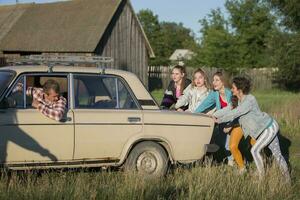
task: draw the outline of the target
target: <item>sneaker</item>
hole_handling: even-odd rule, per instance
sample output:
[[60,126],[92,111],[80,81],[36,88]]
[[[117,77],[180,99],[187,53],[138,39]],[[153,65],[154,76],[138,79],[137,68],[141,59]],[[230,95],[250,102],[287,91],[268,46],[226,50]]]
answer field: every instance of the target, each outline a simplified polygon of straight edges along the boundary
[[233,167],[235,165],[234,160],[228,160],[227,165]]
[[238,174],[241,175],[245,174],[247,171],[245,167],[243,168],[238,170]]

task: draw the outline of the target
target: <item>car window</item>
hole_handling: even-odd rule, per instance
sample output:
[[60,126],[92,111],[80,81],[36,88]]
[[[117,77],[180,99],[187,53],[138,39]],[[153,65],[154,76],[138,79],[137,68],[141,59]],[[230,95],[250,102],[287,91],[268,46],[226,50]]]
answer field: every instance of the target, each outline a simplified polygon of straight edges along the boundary
[[43,86],[46,81],[50,79],[54,80],[59,83],[60,89],[60,95],[64,96],[68,101],[68,84],[67,77],[65,76],[51,76],[47,74],[48,75],[25,75],[21,76],[13,86],[9,93],[3,101],[6,102],[1,104],[4,104],[6,108],[32,108],[31,103],[32,105],[32,95],[31,95],[27,92],[27,96],[25,92],[31,90],[30,89],[30,88],[34,88],[42,90]]
[[21,77],[14,86],[13,89],[14,90],[11,90],[9,95],[7,96],[5,100],[7,104],[6,108],[25,108],[24,94],[24,90],[25,84],[24,86],[25,81],[24,77]]
[[15,75],[11,72],[5,71],[1,71],[0,74],[0,94],[1,96],[3,92],[7,87],[11,80],[14,76]]
[[131,94],[123,82],[117,77],[110,76],[88,75],[75,75],[74,78],[75,108],[85,108],[108,109],[136,109],[138,108]]

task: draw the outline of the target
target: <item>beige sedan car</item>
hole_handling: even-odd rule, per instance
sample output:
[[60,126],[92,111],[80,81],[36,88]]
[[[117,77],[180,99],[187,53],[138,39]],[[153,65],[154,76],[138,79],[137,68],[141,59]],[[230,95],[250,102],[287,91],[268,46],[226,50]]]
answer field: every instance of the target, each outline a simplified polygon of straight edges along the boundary
[[[0,68],[0,161],[2,165],[11,169],[53,168],[72,167],[105,167],[114,166],[137,171],[147,175],[159,176],[164,175],[171,164],[180,163],[190,163],[201,159],[207,151],[213,131],[214,123],[211,118],[203,114],[195,114],[161,110],[157,104],[138,78],[132,73],[119,70],[77,67],[55,66],[49,70],[48,66],[10,66]],[[46,117],[31,106],[33,98],[26,96],[25,92],[27,87],[41,87],[49,79],[53,79],[60,83],[61,93],[67,100],[67,110],[63,119],[59,122]],[[17,92],[13,89],[18,85],[22,85],[22,90]]]

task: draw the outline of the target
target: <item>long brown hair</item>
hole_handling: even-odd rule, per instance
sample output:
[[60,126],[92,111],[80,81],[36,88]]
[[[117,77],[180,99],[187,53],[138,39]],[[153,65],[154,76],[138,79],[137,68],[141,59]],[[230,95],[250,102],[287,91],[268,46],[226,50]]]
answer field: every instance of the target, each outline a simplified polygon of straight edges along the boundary
[[224,85],[224,87],[227,87],[228,88],[230,84],[229,85],[229,80],[227,74],[221,71],[218,71],[214,73],[213,76],[214,78],[214,76],[218,76]]
[[193,73],[193,77],[192,86],[195,87],[194,78],[195,80],[195,75],[196,73],[200,73],[204,78],[204,84],[207,89],[210,89],[210,86],[207,74],[200,68],[196,69]]
[[238,105],[238,97],[234,95],[232,95],[231,98],[232,107],[233,109],[237,107]]
[[177,65],[173,67],[172,70],[173,71],[175,69],[181,70],[179,71],[184,74],[184,75],[181,81],[180,88],[180,92],[182,95],[184,88],[186,79],[186,75],[187,76],[185,67],[180,65]]

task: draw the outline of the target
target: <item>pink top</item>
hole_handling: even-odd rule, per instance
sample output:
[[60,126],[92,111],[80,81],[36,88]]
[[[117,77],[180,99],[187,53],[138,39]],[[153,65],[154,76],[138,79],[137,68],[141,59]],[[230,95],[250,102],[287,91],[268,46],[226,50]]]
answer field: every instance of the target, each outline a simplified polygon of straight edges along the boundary
[[176,98],[179,98],[181,96],[181,92],[179,88],[177,86],[176,91]]

